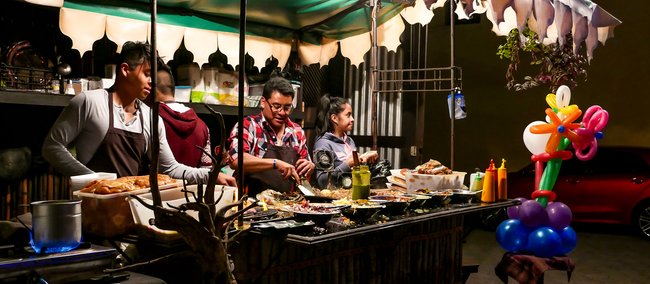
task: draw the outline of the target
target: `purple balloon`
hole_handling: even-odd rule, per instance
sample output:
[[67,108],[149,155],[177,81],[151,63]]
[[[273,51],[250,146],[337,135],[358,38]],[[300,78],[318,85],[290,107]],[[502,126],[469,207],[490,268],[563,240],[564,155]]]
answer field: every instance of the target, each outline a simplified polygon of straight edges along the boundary
[[536,256],[543,257],[551,257],[557,254],[561,251],[562,245],[562,238],[553,228],[549,227],[542,227],[531,232],[528,239],[527,249],[533,252]]
[[560,235],[562,242],[562,243],[559,250],[558,249],[558,254],[562,254],[563,255],[567,254],[572,251],[576,247],[577,243],[577,235],[575,231],[569,226],[566,226],[561,232],[560,230]]
[[520,205],[519,212],[519,218],[521,222],[530,227],[534,228],[538,226],[544,222],[548,218],[545,216],[546,212],[540,203],[534,200],[527,200]]
[[569,226],[572,220],[572,213],[569,207],[563,203],[559,202],[553,202],[546,207],[546,211],[548,216],[549,221],[549,225],[558,231],[562,231],[565,227]]
[[497,242],[501,245],[501,247],[508,251],[513,251],[511,252],[522,250],[526,248],[527,240],[530,233],[530,229],[523,225],[520,220],[514,219],[509,219],[504,221],[497,227],[496,232],[496,238]]
[[[507,208],[507,214],[510,219],[519,219],[519,211],[520,205],[515,205]],[[528,199],[521,197],[517,197],[519,198],[515,198],[515,199],[520,201],[520,203],[522,203],[526,201]]]

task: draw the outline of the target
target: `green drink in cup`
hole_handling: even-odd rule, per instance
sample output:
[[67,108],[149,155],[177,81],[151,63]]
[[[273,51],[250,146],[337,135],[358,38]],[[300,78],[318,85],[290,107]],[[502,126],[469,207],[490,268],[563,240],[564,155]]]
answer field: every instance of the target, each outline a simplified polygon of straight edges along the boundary
[[361,165],[359,166],[353,167],[352,172],[352,200],[364,199],[368,199],[370,192],[370,173],[368,165]]

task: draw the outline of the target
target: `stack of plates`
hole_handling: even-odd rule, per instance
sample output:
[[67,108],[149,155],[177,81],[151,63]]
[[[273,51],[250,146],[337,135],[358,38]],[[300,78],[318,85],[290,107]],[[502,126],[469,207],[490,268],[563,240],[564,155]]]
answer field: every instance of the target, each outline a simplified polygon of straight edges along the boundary
[[387,177],[388,182],[387,185],[389,189],[394,189],[406,192],[406,178],[404,172],[405,174],[406,169],[394,169],[390,171],[392,175]]

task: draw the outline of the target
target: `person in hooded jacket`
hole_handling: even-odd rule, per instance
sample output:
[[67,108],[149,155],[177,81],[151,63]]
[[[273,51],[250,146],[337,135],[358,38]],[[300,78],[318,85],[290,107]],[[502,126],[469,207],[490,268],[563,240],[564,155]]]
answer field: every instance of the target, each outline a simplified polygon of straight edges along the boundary
[[[321,97],[321,103],[317,119],[317,136],[314,147],[314,154],[319,151],[327,151],[333,154],[333,162],[335,170],[331,173],[325,171],[317,168],[315,171],[318,184],[320,188],[327,188],[330,184],[336,187],[342,186],[341,176],[350,175],[354,164],[352,152],[357,150],[355,142],[348,134],[353,129],[354,121],[352,107],[349,101],[342,97],[331,97],[330,94],[326,94]],[[375,151],[369,151],[358,156],[359,160],[361,164],[371,164],[376,162],[379,154]],[[333,180],[329,180],[330,176]]]
[[160,103],[160,108],[159,115],[163,119],[165,127],[167,140],[174,156],[178,162],[193,167],[211,168],[212,162],[211,158],[206,154],[211,152],[210,136],[208,127],[198,116],[193,109],[174,101],[175,83],[169,66],[160,61],[158,65],[156,93],[156,98]]

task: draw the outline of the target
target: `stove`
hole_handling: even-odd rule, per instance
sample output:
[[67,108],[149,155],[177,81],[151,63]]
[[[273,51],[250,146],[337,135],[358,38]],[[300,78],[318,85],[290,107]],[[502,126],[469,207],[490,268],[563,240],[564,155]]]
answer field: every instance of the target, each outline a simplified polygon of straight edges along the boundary
[[13,246],[0,246],[0,283],[61,283],[81,281],[91,279],[96,276],[102,274],[102,270],[112,267],[117,254],[116,250],[112,248],[95,245],[88,243],[83,243],[77,248],[68,252],[47,254],[37,254],[29,247],[25,248]]

